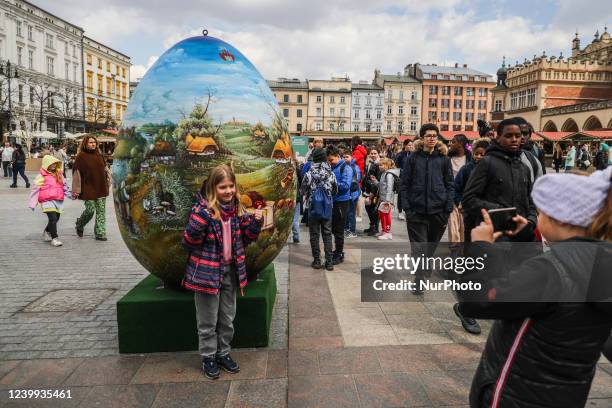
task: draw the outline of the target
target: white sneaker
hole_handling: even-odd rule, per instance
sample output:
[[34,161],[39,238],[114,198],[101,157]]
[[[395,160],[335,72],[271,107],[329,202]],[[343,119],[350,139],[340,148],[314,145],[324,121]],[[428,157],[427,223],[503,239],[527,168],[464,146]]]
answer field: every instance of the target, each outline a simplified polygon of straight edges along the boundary
[[57,238],[53,238],[51,241],[51,245],[55,247],[58,247],[63,245],[63,243]]
[[356,216],[356,222],[357,222],[361,223],[362,221],[362,217],[358,216],[357,218]]
[[405,216],[404,212],[400,212],[398,216],[398,219],[401,220],[405,220]]
[[43,230],[42,237],[43,241],[48,242],[52,240],[52,239],[49,233],[45,230],[44,232]]
[[392,239],[392,238],[390,233],[382,233],[381,235],[376,238],[379,240],[387,240]]

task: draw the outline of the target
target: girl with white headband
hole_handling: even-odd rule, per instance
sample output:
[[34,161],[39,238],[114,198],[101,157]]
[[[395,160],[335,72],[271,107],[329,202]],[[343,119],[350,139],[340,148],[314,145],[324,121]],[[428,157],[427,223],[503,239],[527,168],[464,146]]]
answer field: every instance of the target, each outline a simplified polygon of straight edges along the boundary
[[[535,182],[532,197],[538,211],[538,229],[551,245],[551,251],[530,259],[509,271],[505,270],[502,262],[484,270],[465,274],[461,279],[481,282],[483,290],[476,293],[459,292],[462,312],[474,318],[495,319],[471,387],[470,407],[534,407],[577,408],[585,405],[601,352],[612,328],[612,166],[588,176],[568,173],[552,174],[541,177]],[[504,250],[492,243],[503,233],[495,232],[489,214],[483,210],[483,222],[472,230],[472,242],[468,255],[475,257],[486,255],[491,261],[504,255]],[[528,222],[522,217],[516,216],[517,229],[509,234],[515,234]]]

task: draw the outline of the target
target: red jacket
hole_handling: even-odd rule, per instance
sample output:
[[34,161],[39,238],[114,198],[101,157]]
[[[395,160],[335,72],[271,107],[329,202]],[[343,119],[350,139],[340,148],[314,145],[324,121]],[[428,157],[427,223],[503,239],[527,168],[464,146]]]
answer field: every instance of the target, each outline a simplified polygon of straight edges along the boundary
[[44,169],[40,169],[40,173],[44,179],[44,182],[40,188],[38,198],[38,202],[42,203],[43,202],[54,200],[58,200],[63,201],[65,197],[64,188],[63,182],[58,182],[56,176]]
[[362,145],[359,145],[354,148],[352,155],[361,172],[361,174],[365,174],[364,170],[365,166],[365,160],[367,156],[367,152],[366,148]]

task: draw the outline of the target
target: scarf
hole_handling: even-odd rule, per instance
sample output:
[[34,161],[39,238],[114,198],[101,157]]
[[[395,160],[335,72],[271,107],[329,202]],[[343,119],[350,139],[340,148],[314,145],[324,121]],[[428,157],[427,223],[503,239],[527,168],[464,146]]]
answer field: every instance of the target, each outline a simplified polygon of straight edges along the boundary
[[231,202],[227,204],[225,204],[219,203],[219,207],[221,211],[221,214],[220,214],[222,221],[226,221],[237,215],[237,211],[236,206],[234,201]]

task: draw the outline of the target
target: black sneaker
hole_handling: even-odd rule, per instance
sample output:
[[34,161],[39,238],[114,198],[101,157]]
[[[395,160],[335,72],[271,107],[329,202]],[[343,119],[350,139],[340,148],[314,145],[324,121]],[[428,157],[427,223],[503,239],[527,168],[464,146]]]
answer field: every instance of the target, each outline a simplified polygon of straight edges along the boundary
[[220,370],[217,362],[215,358],[211,357],[204,357],[202,363],[202,370],[205,376],[210,379],[214,380],[219,378],[220,374]]
[[372,229],[374,230],[370,230],[367,234],[369,236],[375,236],[379,233],[378,229]]
[[311,267],[314,269],[321,269],[323,267],[320,261],[321,260],[315,260],[311,263]]
[[363,230],[363,232],[367,234],[368,233],[374,229],[370,226],[370,227]]
[[26,183],[26,188],[30,188],[30,183],[28,183],[30,182]]
[[460,312],[459,307],[459,303],[456,303],[453,307],[454,312],[459,318],[464,329],[469,333],[477,335],[481,333],[481,329],[478,323],[475,319],[465,316]]
[[10,188],[17,188],[17,185],[16,184],[12,184],[11,183]]
[[221,368],[227,372],[232,374],[237,373],[241,370],[238,364],[233,360],[229,354],[225,354],[227,355],[216,357],[216,361],[220,368]]
[[78,226],[75,227],[77,235],[82,238],[83,236],[84,231],[83,229],[78,227]]
[[325,265],[325,269],[328,271],[333,271],[334,269],[333,263],[326,263]]
[[95,240],[102,241],[107,241],[107,237],[105,236],[97,236],[96,235]]
[[332,264],[335,265],[341,264],[344,260],[344,254],[334,254],[332,260]]

